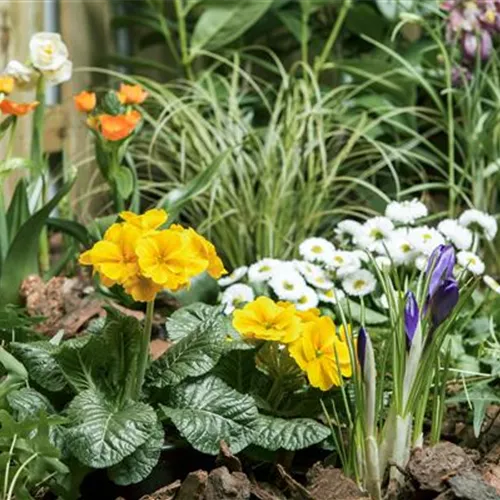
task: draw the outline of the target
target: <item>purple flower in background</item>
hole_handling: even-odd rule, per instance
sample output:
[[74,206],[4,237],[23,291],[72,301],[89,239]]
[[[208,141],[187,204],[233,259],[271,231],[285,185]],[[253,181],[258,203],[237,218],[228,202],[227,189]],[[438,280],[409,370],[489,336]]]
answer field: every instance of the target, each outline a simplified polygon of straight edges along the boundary
[[359,333],[357,341],[357,354],[360,365],[362,370],[364,369],[366,350],[367,339],[367,335],[368,335],[365,328],[361,326]]
[[404,312],[404,321],[407,343],[407,347],[410,348],[419,322],[419,317],[420,313],[417,302],[415,296],[410,290],[406,295],[406,302]]
[[456,261],[455,251],[451,245],[439,245],[434,250],[429,259],[426,274],[430,276],[429,288],[428,292],[429,296],[433,296],[443,279],[452,278],[453,276],[453,271]]
[[456,280],[448,278],[444,280],[430,299],[429,304],[431,319],[433,328],[437,328],[450,314],[453,310],[457,303],[459,298],[459,290]]

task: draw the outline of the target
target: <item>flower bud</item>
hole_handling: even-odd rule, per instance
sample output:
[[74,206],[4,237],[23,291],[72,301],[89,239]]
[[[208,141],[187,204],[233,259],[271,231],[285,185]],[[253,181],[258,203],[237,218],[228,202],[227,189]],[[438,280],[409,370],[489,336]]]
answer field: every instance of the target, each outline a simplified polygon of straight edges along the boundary
[[413,293],[409,291],[406,296],[406,302],[404,312],[404,321],[407,343],[408,349],[411,345],[419,322],[419,317],[420,313],[416,299]]

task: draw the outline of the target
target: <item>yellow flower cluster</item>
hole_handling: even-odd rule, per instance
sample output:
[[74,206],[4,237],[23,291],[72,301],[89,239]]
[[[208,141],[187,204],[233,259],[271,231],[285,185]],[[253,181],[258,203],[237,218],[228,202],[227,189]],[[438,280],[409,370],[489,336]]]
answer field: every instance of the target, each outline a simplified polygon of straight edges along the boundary
[[343,327],[339,328],[338,334],[333,320],[327,316],[321,317],[318,309],[312,309],[303,312],[297,311],[293,304],[282,302],[276,303],[267,297],[260,297],[239,310],[235,311],[233,318],[233,326],[245,338],[279,342],[288,345],[288,351],[298,365],[307,375],[310,384],[324,391],[328,390],[334,386],[340,386],[342,382],[342,377],[350,377],[352,373],[352,365],[347,337]]
[[191,279],[206,270],[212,277],[217,278],[226,273],[222,262],[212,244],[190,228],[186,229],[178,225],[174,225],[164,230],[159,229],[167,220],[167,214],[164,210],[153,209],[140,216],[131,212],[123,212],[119,214],[123,222],[113,224],[106,232],[103,239],[81,255],[80,264],[93,266],[94,270],[99,273],[101,280],[105,286],[122,285],[127,293],[136,301],[152,301],[158,292],[164,289],[176,291],[189,285]]

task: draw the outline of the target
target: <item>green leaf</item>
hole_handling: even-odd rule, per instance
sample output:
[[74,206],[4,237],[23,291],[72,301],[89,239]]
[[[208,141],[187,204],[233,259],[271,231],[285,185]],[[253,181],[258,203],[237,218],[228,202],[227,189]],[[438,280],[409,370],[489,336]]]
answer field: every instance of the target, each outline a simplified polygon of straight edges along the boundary
[[43,388],[50,391],[61,391],[66,385],[66,380],[54,356],[57,347],[46,341],[40,341],[38,342],[22,343],[14,342],[10,344],[10,348],[14,354],[24,365],[28,371],[30,378]]
[[27,371],[24,365],[2,347],[0,347],[0,362],[8,373],[15,375],[23,380],[28,380],[29,376]]
[[133,175],[130,169],[121,165],[118,169],[114,176],[114,180],[116,184],[118,191],[120,195],[123,199],[127,199],[132,193],[134,185],[134,180]]
[[[286,10],[275,10],[274,13],[276,16],[290,32],[300,44],[302,40],[302,23],[301,16],[299,12],[290,11]],[[307,30],[307,40],[310,36],[309,30]]]
[[190,383],[183,383],[173,389],[168,406],[159,405],[163,415],[172,421],[184,438],[195,448],[201,452],[214,455],[218,453],[220,441],[224,440],[230,447],[233,453],[237,453],[250,444],[254,437],[254,431],[253,427],[258,417],[257,407],[250,396],[241,394],[227,386],[223,381],[213,376],[208,376],[200,380]]
[[68,220],[56,218],[49,218],[47,221],[47,225],[52,229],[63,233],[72,237],[81,244],[85,246],[91,246],[92,240],[88,231],[83,225],[75,221]]
[[190,305],[177,310],[167,319],[166,327],[169,339],[175,342],[181,339],[196,329],[201,324],[208,321],[216,321],[217,317],[221,316],[223,308],[219,306],[213,306],[201,303],[194,303]]
[[51,212],[71,189],[73,182],[69,182],[43,207],[29,218],[22,226],[17,233],[9,248],[2,270],[0,278],[0,307],[10,303],[19,303],[19,295],[18,290],[23,280],[27,275],[38,273],[38,251],[40,234]]
[[233,350],[224,355],[214,369],[212,373],[220,378],[230,386],[240,392],[245,393],[250,392],[252,384],[252,379],[256,371],[255,360],[255,353],[253,349],[249,350]]
[[20,228],[29,217],[30,215],[27,193],[27,183],[25,178],[21,178],[18,182],[8,208],[6,216],[9,233],[9,241],[13,241]]
[[253,443],[268,450],[275,451],[281,449],[292,451],[303,449],[318,443],[327,438],[331,433],[329,428],[314,420],[305,418],[291,419],[284,419],[268,416],[260,415],[254,426],[255,432]]
[[386,22],[384,18],[370,5],[362,3],[352,7],[348,12],[345,23],[346,27],[352,32],[356,34],[365,34],[377,40],[381,40],[383,39],[386,26]]
[[169,214],[169,221],[173,221],[179,214],[182,209],[190,200],[203,193],[209,186],[221,167],[233,150],[229,149],[218,156],[217,156],[211,164],[205,168],[197,175],[185,185],[171,191],[158,202],[157,207],[165,209]]
[[211,277],[208,273],[204,272],[193,279],[189,287],[174,293],[168,293],[168,295],[172,297],[183,306],[186,306],[197,302],[201,302],[210,304],[214,304],[216,303],[220,288],[216,280]]
[[16,170],[24,169],[28,170],[33,167],[33,162],[28,159],[20,157],[14,157],[16,158],[11,158],[4,160],[0,162],[0,180],[4,175],[5,177],[11,173]]
[[237,1],[217,2],[213,5],[209,5],[199,19],[194,29],[191,44],[191,50],[195,53],[201,49],[214,50],[219,49],[227,45],[238,38],[251,27],[264,15],[271,5],[274,0],[235,0]]
[[76,458],[86,465],[96,468],[103,468],[115,465],[134,452],[150,438],[157,425],[157,418],[153,408],[143,403],[128,401],[120,404],[100,393],[92,390],[88,390],[78,394],[70,404],[68,409],[68,413],[73,425],[67,432],[68,446]]
[[115,91],[109,90],[105,95],[101,103],[103,110],[107,113],[113,115],[119,115],[122,111],[122,105],[119,100]]
[[148,477],[160,458],[161,451],[164,441],[164,430],[159,422],[153,432],[144,444],[140,446],[130,455],[118,464],[108,469],[108,475],[117,485],[127,485],[137,483]]
[[148,385],[160,388],[178,384],[188,377],[194,377],[204,375],[216,365],[225,350],[224,343],[226,339],[226,327],[223,317],[212,318],[201,322],[189,333],[168,349],[165,354],[152,364],[147,374]]
[[[365,306],[364,311],[365,325],[377,325],[389,322],[388,321],[388,318],[384,315]],[[359,304],[347,298],[348,306],[344,303],[342,306],[345,312],[349,310],[351,314],[351,318],[359,323],[361,320],[361,308]]]
[[35,417],[42,411],[46,413],[54,413],[54,409],[47,397],[41,394],[37,391],[31,388],[26,387],[13,392],[7,395],[7,399],[10,406],[15,413],[16,418],[21,421],[30,417]]

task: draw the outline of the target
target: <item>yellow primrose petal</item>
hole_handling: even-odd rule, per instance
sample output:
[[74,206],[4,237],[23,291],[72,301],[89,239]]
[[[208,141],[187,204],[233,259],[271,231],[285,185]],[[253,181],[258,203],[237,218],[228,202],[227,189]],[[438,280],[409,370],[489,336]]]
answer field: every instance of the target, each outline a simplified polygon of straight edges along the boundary
[[311,385],[318,388],[323,391],[326,391],[330,389],[334,386],[341,386],[341,381],[337,366],[334,360],[328,356],[323,356],[310,363],[307,370],[308,379]]
[[145,212],[142,216],[129,211],[124,211],[119,214],[122,219],[128,223],[133,225],[144,231],[156,230],[163,225],[167,221],[168,215],[166,211],[162,209],[152,209]]
[[125,290],[135,301],[144,302],[149,302],[155,299],[156,294],[164,288],[160,285],[156,284],[150,279],[137,274],[125,281],[123,285]]

